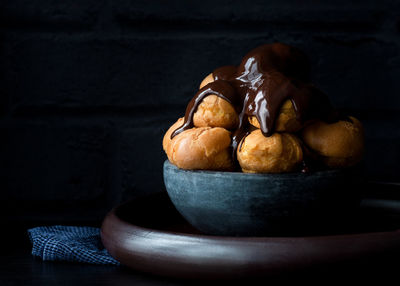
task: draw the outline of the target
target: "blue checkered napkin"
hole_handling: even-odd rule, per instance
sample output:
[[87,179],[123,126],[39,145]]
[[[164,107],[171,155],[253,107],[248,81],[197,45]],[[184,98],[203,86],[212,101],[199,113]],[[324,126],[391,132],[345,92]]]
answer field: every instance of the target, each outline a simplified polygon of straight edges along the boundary
[[29,237],[33,245],[32,251],[32,255],[40,257],[45,261],[65,261],[86,263],[95,264],[104,264],[119,265],[119,262],[112,258],[102,244],[100,237],[100,231],[98,228],[90,227],[64,226],[44,226],[33,228],[28,230]]

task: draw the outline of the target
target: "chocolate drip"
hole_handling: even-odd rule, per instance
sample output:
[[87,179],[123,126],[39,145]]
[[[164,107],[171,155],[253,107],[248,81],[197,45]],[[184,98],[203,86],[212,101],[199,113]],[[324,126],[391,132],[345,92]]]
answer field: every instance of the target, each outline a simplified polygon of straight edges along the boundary
[[278,43],[261,46],[249,52],[238,67],[232,66],[224,66],[213,71],[214,81],[201,89],[188,104],[183,125],[172,133],[171,138],[185,130],[193,127],[193,116],[202,100],[210,94],[214,94],[228,101],[239,111],[239,127],[233,132],[232,147],[232,157],[236,158],[236,151],[243,138],[249,134],[249,124],[248,119],[251,115],[256,117],[260,125],[261,132],[267,137],[273,134],[276,119],[283,103],[287,100],[291,100],[297,119],[301,122],[317,118],[330,122],[338,119],[331,106],[328,97],[315,87],[308,83],[310,75],[310,67],[307,57],[298,49]]
[[219,68],[218,68],[212,72],[215,81],[219,80],[223,80],[228,81],[232,80],[235,76],[237,70],[236,66],[223,66]]
[[238,68],[238,73],[243,75],[249,79],[252,75],[256,75],[271,70],[275,70],[283,74],[289,78],[293,78],[298,79],[304,82],[308,82],[310,78],[310,66],[309,61],[306,55],[298,49],[281,43],[276,43],[272,44],[266,44],[258,47],[249,52],[242,60],[242,61]]
[[294,94],[294,89],[290,81],[280,73],[271,70],[272,71],[262,74],[258,77],[256,82],[251,82],[247,93],[244,107],[244,111],[247,116],[255,116],[260,124],[260,128],[264,136],[272,136],[274,124],[280,108],[284,101],[286,99],[292,94]]
[[250,123],[249,125],[248,117],[245,111],[246,111],[246,107],[248,102],[248,98],[246,98],[243,107],[243,109],[239,115],[239,125],[235,132],[233,134],[232,138],[231,147],[232,157],[235,161],[236,157],[236,153],[239,148],[240,151],[241,147],[242,139],[248,135],[250,133],[249,128]]
[[192,99],[187,106],[185,114],[184,121],[183,125],[174,131],[171,135],[171,139],[180,133],[184,131],[193,127],[193,117],[199,105],[205,97],[212,94],[222,98],[226,100],[234,106],[237,106],[238,101],[236,92],[228,82],[222,80],[218,80],[210,83],[205,86],[197,92],[195,96]]

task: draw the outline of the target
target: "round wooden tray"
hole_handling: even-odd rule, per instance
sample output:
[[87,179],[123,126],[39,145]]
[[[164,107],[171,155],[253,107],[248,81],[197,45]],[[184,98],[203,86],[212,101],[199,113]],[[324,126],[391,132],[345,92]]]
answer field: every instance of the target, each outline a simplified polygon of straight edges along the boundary
[[331,225],[329,229],[317,230],[313,234],[284,237],[234,237],[214,236],[202,234],[187,223],[175,209],[165,192],[132,200],[112,210],[105,218],[101,230],[102,242],[111,255],[125,266],[152,274],[191,278],[235,278],[264,276],[281,272],[306,269],[327,264],[331,265],[356,262],[366,260],[379,263],[389,256],[396,257],[400,252],[400,235],[398,219],[389,221],[385,216],[370,215],[367,211],[360,211],[354,218],[350,218],[336,226]]

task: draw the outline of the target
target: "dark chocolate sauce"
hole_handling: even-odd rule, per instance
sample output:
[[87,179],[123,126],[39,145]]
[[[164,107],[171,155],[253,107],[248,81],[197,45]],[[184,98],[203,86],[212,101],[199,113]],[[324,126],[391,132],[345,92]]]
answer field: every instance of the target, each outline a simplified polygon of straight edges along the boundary
[[174,131],[171,136],[172,138],[183,131],[193,127],[193,116],[202,100],[207,96],[213,94],[225,99],[233,105],[239,113],[239,126],[233,133],[232,146],[232,155],[234,159],[241,140],[249,133],[249,123],[248,119],[251,115],[256,117],[260,125],[261,132],[267,137],[273,135],[275,122],[282,104],[288,99],[292,102],[297,118],[300,122],[316,118],[331,122],[336,118],[327,96],[309,83],[310,67],[307,57],[298,49],[279,43],[274,43],[261,46],[249,52],[238,67],[232,66],[224,66],[217,69],[213,72],[214,81],[199,90],[187,106],[183,125]]
[[235,78],[237,67],[235,66],[222,66],[213,71],[212,73],[214,80],[214,81],[221,80],[229,81]]

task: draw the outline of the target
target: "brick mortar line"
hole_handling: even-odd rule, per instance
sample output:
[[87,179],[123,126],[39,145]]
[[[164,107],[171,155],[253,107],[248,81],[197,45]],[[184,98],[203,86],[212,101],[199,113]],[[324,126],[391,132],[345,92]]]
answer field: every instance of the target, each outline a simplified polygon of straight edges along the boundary
[[230,31],[226,29],[216,30],[199,29],[175,30],[147,30],[131,28],[125,28],[116,33],[108,31],[95,30],[63,31],[48,31],[40,29],[20,29],[0,28],[0,32],[4,42],[9,38],[14,39],[23,36],[34,38],[41,37],[52,39],[63,39],[68,38],[72,39],[99,40],[101,41],[126,39],[171,40],[176,39],[180,40],[203,39],[216,39],[220,38],[224,39],[228,38],[235,39],[252,38],[281,35],[287,36],[294,35],[307,34],[307,37],[320,36],[345,36],[358,38],[367,37],[374,37],[399,42],[398,32],[394,31],[381,30],[375,31],[365,31],[355,30],[349,31],[329,29],[328,30],[298,29],[294,30],[282,28],[259,30],[255,31],[244,29],[237,30],[233,29]]

